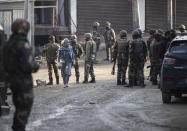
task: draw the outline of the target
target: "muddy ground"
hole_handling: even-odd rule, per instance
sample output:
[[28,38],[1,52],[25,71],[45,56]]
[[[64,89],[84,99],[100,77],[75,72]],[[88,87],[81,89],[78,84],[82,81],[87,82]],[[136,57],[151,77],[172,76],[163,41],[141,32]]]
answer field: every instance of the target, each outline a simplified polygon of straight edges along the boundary
[[[97,83],[95,84],[75,84],[74,69],[70,82],[70,88],[62,88],[62,80],[60,86],[48,86],[35,88],[35,100],[33,108],[26,131],[187,131],[187,96],[180,99],[173,98],[172,105],[162,104],[161,93],[157,86],[152,86],[146,79],[146,88],[135,87],[131,89],[121,86],[116,86],[116,76],[110,75],[112,64],[102,61],[105,55],[104,51],[102,51],[98,54],[100,63],[95,66],[95,71]],[[0,118],[0,131],[11,131],[11,126],[14,109],[12,105],[10,116]],[[36,74],[34,74],[34,81],[40,78],[48,81],[47,69],[44,67]],[[81,59],[81,65],[80,69],[81,75],[81,81],[83,81],[83,62]],[[148,70],[145,68],[145,76],[148,77]],[[8,101],[11,101],[10,97]]]

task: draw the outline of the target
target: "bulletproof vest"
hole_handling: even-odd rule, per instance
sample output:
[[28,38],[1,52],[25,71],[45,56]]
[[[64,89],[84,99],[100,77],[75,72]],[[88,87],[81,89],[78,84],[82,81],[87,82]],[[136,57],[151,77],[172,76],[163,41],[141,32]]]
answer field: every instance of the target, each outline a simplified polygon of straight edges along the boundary
[[125,53],[125,51],[128,46],[128,42],[126,38],[122,38],[124,39],[120,39],[117,41],[118,47],[118,54]]
[[17,47],[20,41],[23,41],[28,42],[27,38],[25,36],[19,35],[15,35],[11,36],[11,37],[8,42],[8,43],[4,46],[3,51],[4,49],[3,56],[4,61],[3,59],[4,68],[7,73],[15,73],[13,74],[18,73],[16,74],[20,73],[19,71],[18,56]]
[[73,49],[73,51],[76,57],[80,57],[81,56],[83,52],[82,53],[81,45],[78,44],[74,42],[71,42],[71,45]]
[[93,60],[95,58],[96,54],[96,44],[92,39],[88,41],[87,40],[86,46],[87,44],[87,43],[91,45],[91,50],[90,55],[92,58]]
[[136,56],[142,56],[144,51],[144,47],[143,43],[141,39],[137,39],[133,41],[134,47],[134,51],[133,51]]
[[112,35],[112,29],[108,29],[110,30],[106,30],[106,37],[108,41],[113,41],[114,39]]
[[100,33],[99,35],[98,31],[93,31],[93,38],[96,39],[94,38],[99,38],[100,37]]
[[159,59],[160,55],[161,47],[162,41],[153,40],[150,46],[150,49],[151,55],[153,59]]
[[55,42],[54,44],[49,44],[48,47],[46,54],[46,56],[49,61],[57,59],[57,56],[58,46]]

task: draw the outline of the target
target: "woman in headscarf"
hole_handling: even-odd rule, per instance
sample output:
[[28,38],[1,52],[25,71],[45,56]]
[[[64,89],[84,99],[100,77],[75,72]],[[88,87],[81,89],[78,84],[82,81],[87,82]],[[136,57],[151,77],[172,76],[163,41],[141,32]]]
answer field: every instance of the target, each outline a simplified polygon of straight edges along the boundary
[[65,38],[62,42],[62,46],[60,50],[59,49],[58,62],[59,63],[61,62],[62,64],[61,69],[61,73],[63,80],[64,84],[64,88],[67,88],[68,87],[69,79],[71,75],[71,72],[72,64],[74,64],[74,55],[73,50],[71,45],[70,47],[69,41],[70,43],[69,39]]

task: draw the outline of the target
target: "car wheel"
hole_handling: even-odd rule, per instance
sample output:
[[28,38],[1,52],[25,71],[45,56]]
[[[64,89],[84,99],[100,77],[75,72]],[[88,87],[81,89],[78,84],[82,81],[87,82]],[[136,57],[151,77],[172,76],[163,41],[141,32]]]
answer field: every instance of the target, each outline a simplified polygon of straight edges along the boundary
[[163,103],[169,104],[170,102],[171,104],[171,94],[170,93],[162,92],[162,99]]

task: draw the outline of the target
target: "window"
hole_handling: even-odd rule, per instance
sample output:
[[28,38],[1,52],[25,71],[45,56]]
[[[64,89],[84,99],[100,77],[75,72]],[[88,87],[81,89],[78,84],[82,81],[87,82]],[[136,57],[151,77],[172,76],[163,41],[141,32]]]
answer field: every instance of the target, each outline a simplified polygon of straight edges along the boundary
[[39,0],[35,2],[35,24],[44,25],[57,25],[57,0]]
[[172,43],[170,50],[172,53],[177,54],[187,54],[187,41],[182,41],[180,42]]

